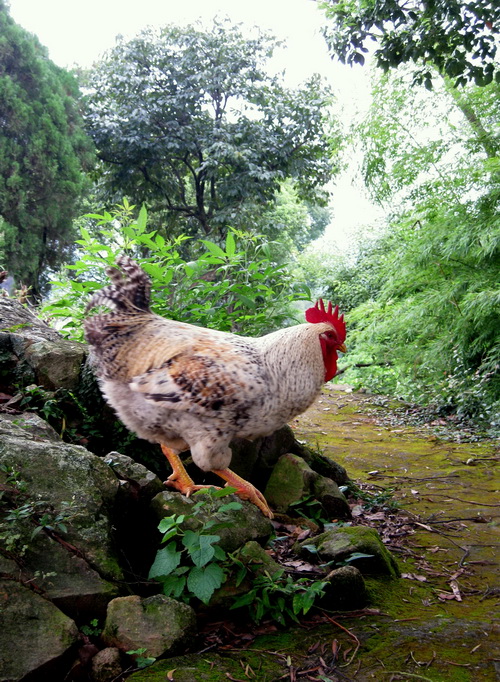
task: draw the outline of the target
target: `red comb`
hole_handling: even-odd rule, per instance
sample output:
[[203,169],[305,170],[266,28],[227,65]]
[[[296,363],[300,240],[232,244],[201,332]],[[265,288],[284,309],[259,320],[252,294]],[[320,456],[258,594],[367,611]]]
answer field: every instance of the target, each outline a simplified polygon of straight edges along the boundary
[[337,333],[340,342],[343,343],[346,337],[346,329],[343,315],[338,315],[338,305],[333,310],[331,301],[327,304],[329,308],[325,309],[325,305],[322,299],[319,299],[316,303],[314,307],[309,308],[305,312],[306,321],[310,323],[321,323],[326,322],[333,325]]

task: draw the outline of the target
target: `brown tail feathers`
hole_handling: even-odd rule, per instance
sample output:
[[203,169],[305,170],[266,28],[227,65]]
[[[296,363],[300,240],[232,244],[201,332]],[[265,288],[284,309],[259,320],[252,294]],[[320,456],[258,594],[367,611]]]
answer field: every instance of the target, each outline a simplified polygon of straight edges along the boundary
[[117,258],[118,268],[110,267],[106,271],[112,283],[93,295],[86,307],[86,312],[94,307],[101,305],[108,307],[115,312],[149,312],[151,284],[150,279],[137,263],[128,256],[122,255]]

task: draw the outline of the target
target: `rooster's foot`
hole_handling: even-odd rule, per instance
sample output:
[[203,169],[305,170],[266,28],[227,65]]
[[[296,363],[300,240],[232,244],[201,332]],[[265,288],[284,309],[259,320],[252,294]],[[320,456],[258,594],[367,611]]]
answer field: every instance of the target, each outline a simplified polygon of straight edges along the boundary
[[224,469],[222,470],[213,470],[211,471],[227,481],[226,485],[236,488],[236,493],[241,499],[250,501],[260,509],[264,515],[271,519],[274,517],[262,493],[250,483],[233,472],[229,469]]
[[188,497],[194,492],[201,489],[210,488],[221,489],[216,486],[204,485],[196,485],[187,472],[177,453],[167,446],[163,444],[161,444],[162,451],[167,458],[172,468],[173,472],[164,483],[167,487],[173,488],[180,492],[187,497]]
[[177,477],[175,472],[164,481],[164,485],[174,489],[182,493],[184,496],[189,497],[192,493],[202,489],[212,488],[215,489],[220,489],[220,487],[211,485],[196,485],[188,475],[182,477],[182,480]]

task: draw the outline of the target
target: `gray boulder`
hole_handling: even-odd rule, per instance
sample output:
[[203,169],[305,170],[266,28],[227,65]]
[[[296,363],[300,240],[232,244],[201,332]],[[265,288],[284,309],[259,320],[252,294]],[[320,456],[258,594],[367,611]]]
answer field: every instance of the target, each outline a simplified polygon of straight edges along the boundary
[[0,670],[0,682],[17,682],[29,674],[36,675],[37,679],[57,679],[59,675],[64,676],[63,672],[73,648],[77,641],[78,633],[75,623],[50,602],[32,590],[12,580],[0,581]]
[[144,656],[157,657],[170,653],[175,653],[194,636],[196,629],[196,615],[191,607],[164,595],[157,595],[147,598],[142,598],[136,595],[116,598],[109,603],[102,639],[108,646],[115,647],[125,652],[140,649],[145,649]]
[[[73,618],[103,612],[108,601],[118,594],[113,582],[122,579],[123,575],[117,559],[112,536],[112,519],[115,500],[119,484],[109,467],[100,459],[79,446],[69,445],[60,441],[47,424],[45,430],[39,420],[21,414],[15,417],[0,415],[0,480],[9,490],[9,477],[14,473],[21,486],[11,486],[11,507],[23,510],[18,519],[2,522],[2,533],[12,543],[13,556],[20,555],[22,559],[22,580],[34,581],[39,590]],[[10,574],[13,579],[19,579],[20,571],[17,564]],[[33,531],[38,527],[46,527],[33,537]]]
[[108,647],[98,652],[92,659],[91,670],[91,675],[93,682],[116,682],[119,678],[122,672],[122,655],[119,649],[112,647]]
[[0,414],[0,463],[16,470],[26,485],[30,499],[46,503],[56,509],[62,509],[63,503],[70,504],[72,521],[68,526],[67,542],[74,545],[99,572],[111,578],[120,579],[122,575],[112,548],[111,528],[112,522],[110,516],[118,488],[118,482],[109,468],[102,460],[82,447],[40,438],[27,429],[8,420],[6,425],[4,418]]
[[4,376],[8,375],[10,387],[20,382],[23,386],[32,383],[49,390],[60,388],[74,389],[77,385],[87,352],[85,344],[77,343],[63,339],[60,334],[35,316],[31,311],[12,299],[0,297],[0,371]]
[[133,460],[132,458],[113,451],[104,457],[104,461],[112,470],[116,476],[120,484],[120,494],[127,504],[134,500],[140,501],[144,500],[149,502],[156,494],[163,491],[165,487],[162,481],[152,472],[143,465]]
[[325,594],[320,603],[327,608],[334,610],[350,610],[362,608],[368,603],[368,594],[363,576],[359,570],[353,566],[342,566],[333,570],[326,576],[325,580],[327,584],[325,588]]

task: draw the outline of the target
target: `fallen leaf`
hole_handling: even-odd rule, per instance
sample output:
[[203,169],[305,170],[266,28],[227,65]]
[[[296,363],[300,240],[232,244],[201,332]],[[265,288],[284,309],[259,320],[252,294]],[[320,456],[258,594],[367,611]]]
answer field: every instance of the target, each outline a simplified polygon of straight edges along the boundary
[[455,595],[453,594],[441,592],[437,596],[440,601],[454,600],[455,599]]
[[462,598],[458,585],[455,580],[451,580],[449,584],[453,592],[453,594],[457,601],[461,602]]
[[404,573],[400,576],[403,578],[414,580],[421,582],[426,582],[427,580],[426,576],[421,575],[413,573]]
[[364,518],[370,521],[383,520],[387,519],[386,518],[386,514],[383,512],[378,512],[371,514],[366,514]]
[[433,528],[425,524],[419,522],[415,522],[415,525],[419,526],[429,531],[430,532],[435,532]]
[[305,539],[311,535],[311,531],[310,529],[306,529],[304,530],[298,534],[297,539],[299,542]]

